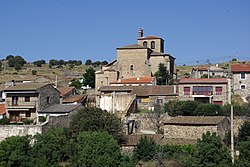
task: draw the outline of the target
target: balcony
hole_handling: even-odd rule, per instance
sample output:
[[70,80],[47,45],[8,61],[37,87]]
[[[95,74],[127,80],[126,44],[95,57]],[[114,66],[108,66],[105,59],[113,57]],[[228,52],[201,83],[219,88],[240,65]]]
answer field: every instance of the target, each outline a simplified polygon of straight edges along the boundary
[[9,108],[14,109],[23,109],[36,108],[36,101],[25,102],[23,101],[16,101],[15,103],[11,101],[6,101],[6,108],[11,109]]

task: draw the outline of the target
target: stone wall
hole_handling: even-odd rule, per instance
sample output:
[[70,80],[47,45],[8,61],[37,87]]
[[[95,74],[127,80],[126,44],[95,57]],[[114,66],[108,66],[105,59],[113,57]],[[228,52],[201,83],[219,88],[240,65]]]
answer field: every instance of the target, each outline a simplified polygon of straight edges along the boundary
[[[149,49],[145,48],[146,49],[117,49],[117,64],[118,70],[120,73],[120,78],[127,78],[143,76],[151,76],[151,69],[149,65],[147,63],[148,61]],[[130,69],[131,65],[133,65],[133,70]]]
[[38,133],[42,133],[42,125],[1,125],[0,128],[0,141],[1,141],[8,137],[15,136],[19,136],[32,135],[32,136],[37,134]]
[[[109,93],[111,94],[102,94],[100,97],[100,108],[104,110],[106,110],[111,113],[122,112],[126,111],[126,109],[128,109],[130,102],[134,99],[134,95],[130,94],[115,94]],[[115,98],[112,97],[116,96],[115,97]]]
[[183,138],[194,139],[198,139],[202,137],[202,134],[207,132],[208,131],[212,132],[210,133],[216,132],[217,134],[217,126],[191,126],[173,125],[165,125],[164,128],[164,134],[166,137],[167,138]]
[[[60,92],[51,85],[47,85],[45,86],[40,89],[39,90],[39,98],[38,105],[40,107],[36,109],[41,110],[42,110],[46,107],[50,105],[56,104],[60,104]],[[47,97],[49,97],[49,103],[47,103]]]
[[[238,94],[245,99],[246,97],[250,95],[250,73],[245,73],[245,79],[241,79],[241,73],[234,73],[233,76],[233,85],[234,93],[237,94]],[[245,85],[246,89],[241,89],[241,85]]]

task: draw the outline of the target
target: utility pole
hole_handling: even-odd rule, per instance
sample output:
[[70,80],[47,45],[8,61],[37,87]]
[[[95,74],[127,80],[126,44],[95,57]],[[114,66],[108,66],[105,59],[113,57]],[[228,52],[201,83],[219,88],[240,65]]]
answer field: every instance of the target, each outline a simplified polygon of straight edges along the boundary
[[231,152],[232,162],[234,165],[234,139],[233,124],[233,106],[231,103]]

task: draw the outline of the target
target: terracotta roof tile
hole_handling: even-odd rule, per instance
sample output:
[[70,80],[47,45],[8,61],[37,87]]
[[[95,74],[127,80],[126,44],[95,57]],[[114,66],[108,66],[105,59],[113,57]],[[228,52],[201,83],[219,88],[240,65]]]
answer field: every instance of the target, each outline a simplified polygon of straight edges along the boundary
[[231,67],[231,71],[234,72],[250,72],[250,64],[232,64]]
[[0,115],[2,115],[6,113],[6,108],[5,104],[0,104]]
[[132,78],[123,79],[116,81],[110,83],[112,84],[141,84],[146,83],[151,84],[155,81],[155,77],[136,77]]
[[[168,95],[176,95],[178,94],[174,92],[174,86],[164,85],[159,85],[155,86],[151,86],[151,88],[149,94],[149,95],[153,96]],[[177,91],[177,88],[176,89]]]
[[219,124],[222,120],[226,119],[226,117],[222,116],[179,116],[171,118],[171,119],[164,122],[164,125],[215,125]]
[[60,93],[60,96],[64,96],[65,95],[74,89],[76,88],[74,87],[59,87],[57,88]]
[[80,102],[86,98],[88,96],[86,95],[73,95],[63,100],[63,103],[69,103]]
[[160,37],[154,36],[149,36],[145,37],[139,38],[139,40],[142,39],[142,40],[145,39],[162,39]]
[[179,80],[179,84],[184,84],[188,83],[189,84],[194,83],[198,84],[203,83],[207,84],[222,83],[228,83],[228,80],[225,78],[183,78]]

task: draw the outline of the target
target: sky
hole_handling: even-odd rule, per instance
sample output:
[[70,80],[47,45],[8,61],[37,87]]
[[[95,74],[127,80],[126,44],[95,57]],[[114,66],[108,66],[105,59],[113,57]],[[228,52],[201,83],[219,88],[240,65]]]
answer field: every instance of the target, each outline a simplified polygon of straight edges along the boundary
[[168,53],[175,57],[177,65],[191,65],[198,64],[224,62],[228,61],[234,58],[241,60],[250,60],[250,0],[150,0],[52,0],[0,0],[0,59],[4,59],[9,55],[19,55],[29,62],[42,59],[47,61],[51,59],[76,60],[82,60],[84,64],[87,59],[94,61],[112,61],[116,59],[116,48],[137,43],[138,33],[139,28],[143,28],[145,36],[153,35],[165,39],[165,53]]

